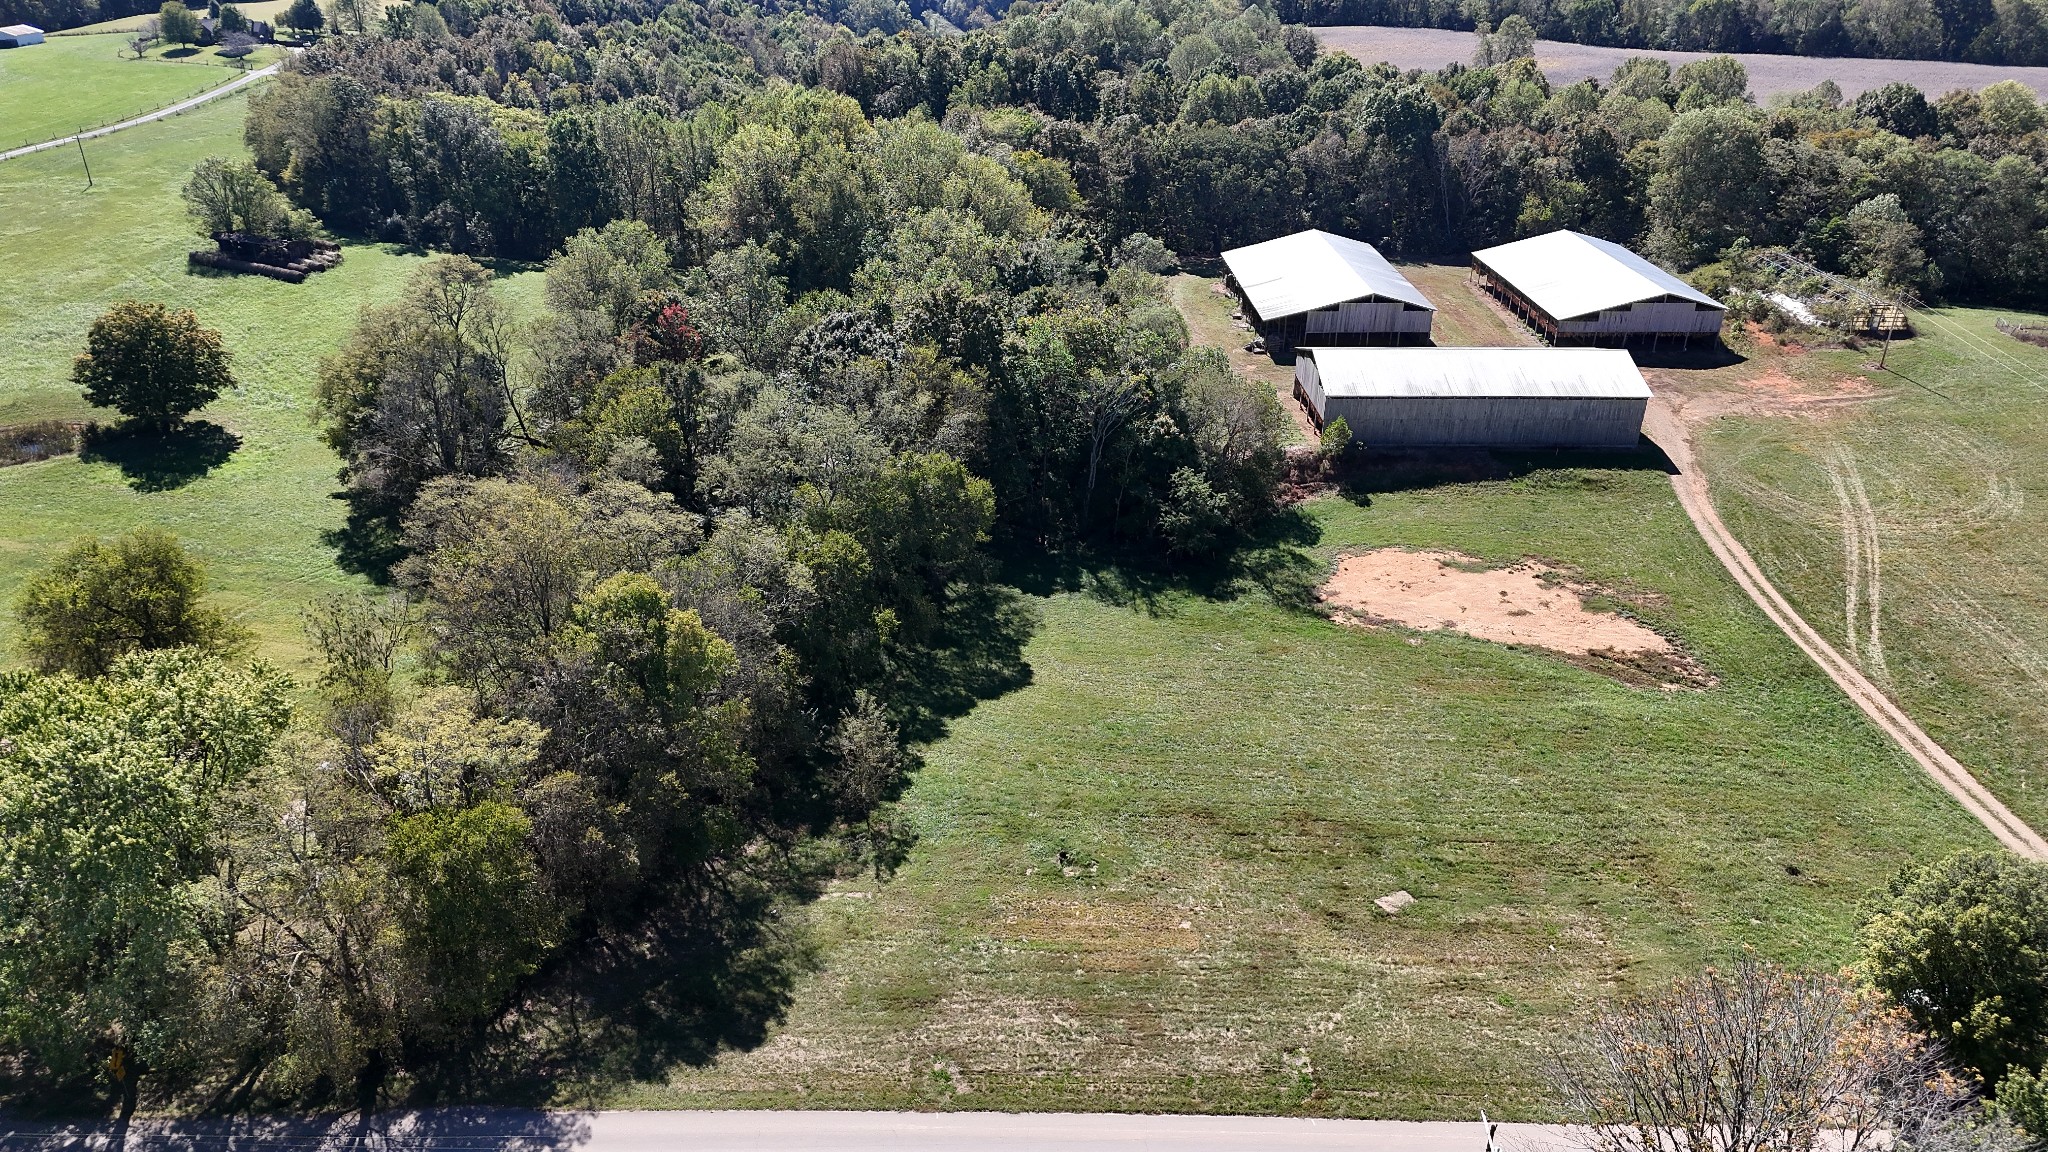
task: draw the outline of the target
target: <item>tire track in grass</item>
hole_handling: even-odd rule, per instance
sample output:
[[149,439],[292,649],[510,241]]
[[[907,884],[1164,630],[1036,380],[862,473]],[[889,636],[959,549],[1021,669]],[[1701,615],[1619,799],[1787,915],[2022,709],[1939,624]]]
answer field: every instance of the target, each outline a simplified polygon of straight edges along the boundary
[[1921,729],[1848,659],[1800,617],[1723,523],[1713,505],[1705,478],[1694,458],[1686,425],[1669,398],[1653,396],[1645,422],[1645,433],[1663,449],[1675,468],[1671,480],[1678,498],[1697,530],[1737,583],[1775,625],[1831,679],[1869,719],[1915,761],[1944,790],[2010,850],[2027,859],[2048,861],[2048,841],[2003,805],[1967,769]]
[[1822,462],[1839,505],[1845,560],[1845,634],[1849,658],[1880,676],[1888,676],[1881,636],[1882,594],[1881,547],[1877,521],[1853,455],[1846,446],[1831,444]]

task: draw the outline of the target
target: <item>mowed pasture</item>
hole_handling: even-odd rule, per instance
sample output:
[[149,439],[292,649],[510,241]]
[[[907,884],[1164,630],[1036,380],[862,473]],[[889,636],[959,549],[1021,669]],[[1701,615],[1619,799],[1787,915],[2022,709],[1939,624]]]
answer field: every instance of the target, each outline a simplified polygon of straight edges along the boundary
[[[1691,528],[1654,453],[1625,457],[1485,457],[1420,471],[1367,473],[1363,491],[1303,505],[1295,572],[1317,580],[1341,555],[1388,546],[1453,550],[1501,566],[1534,556],[1610,592],[1591,606],[1625,611],[1679,644],[1713,681],[1706,689],[1630,688],[1546,653],[1445,634],[1344,627],[1251,586],[1217,598],[1153,589],[1107,570],[1065,575],[1042,585],[1029,686],[981,706],[933,748],[905,803],[922,837],[906,868],[888,883],[849,882],[809,910],[823,947],[786,1023],[761,1047],[609,1101],[629,1105],[1205,1110],[1405,1117],[1553,1117],[1540,1068],[1578,1015],[1600,1000],[1749,952],[1820,970],[1851,961],[1857,910],[1903,863],[1990,841],[1751,606]],[[1451,319],[1443,343],[1502,339],[1504,323],[1445,265],[1419,275]],[[1198,277],[1174,285],[1195,332],[1225,331],[1229,311]],[[1371,902],[1400,889],[1419,899],[1395,917]]]
[[[1039,612],[1029,685],[978,707],[933,747],[904,804],[922,839],[890,882],[850,881],[798,914],[816,928],[819,962],[766,1044],[603,1101],[646,1106],[799,1106],[1227,1110],[1457,1118],[1546,1116],[1541,1056],[1592,1002],[1746,950],[1821,969],[1850,959],[1856,907],[1905,862],[1992,841],[1891,746],[1743,598],[1687,524],[1655,457],[1485,460],[1441,474],[1380,475],[1354,494],[1313,500],[1254,580],[1205,596],[1106,569],[1015,572]],[[321,534],[341,523],[333,455],[318,441],[310,398],[318,359],[340,343],[362,304],[392,299],[422,256],[353,244],[342,267],[298,286],[188,271],[192,235],[176,191],[198,157],[239,150],[242,96],[107,140],[89,192],[62,150],[0,164],[0,251],[14,291],[0,321],[0,423],[90,418],[67,367],[98,310],[131,295],[191,307],[228,338],[244,387],[199,415],[226,437],[224,458],[67,459],[0,469],[0,599],[75,536],[159,523],[184,537],[210,565],[228,609],[259,632],[259,653],[292,664],[304,655],[296,614],[315,594],[363,584],[340,570]],[[1386,546],[1451,549],[1500,565],[1537,555],[1612,593],[1605,598],[1681,644],[1714,679],[1701,691],[1629,687],[1548,654],[1442,634],[1345,628],[1298,606],[1298,594],[1344,552]],[[540,278],[528,272],[502,281],[517,305],[533,308]],[[1370,901],[1400,888],[1419,902],[1387,918]]]
[[1919,336],[1892,346],[1886,373],[1867,369],[1877,351],[1768,352],[1738,371],[1740,383],[1679,382],[1700,412],[1724,412],[1697,436],[1723,517],[1801,612],[2020,815],[2039,829],[2048,822],[2048,576],[2048,486],[2039,469],[2048,445],[2040,411],[2048,395],[2048,351],[2011,339],[1993,327],[1999,317],[2041,324],[2041,317],[1959,308],[1914,317]]
[[[226,338],[242,388],[199,413],[199,432],[172,449],[90,461],[73,457],[0,469],[0,602],[11,605],[23,580],[74,538],[156,524],[183,538],[206,562],[227,610],[257,631],[258,653],[294,665],[305,653],[298,611],[317,594],[362,583],[339,568],[321,534],[342,524],[334,455],[318,438],[311,396],[319,359],[340,345],[363,305],[392,299],[424,257],[377,245],[348,245],[343,265],[300,284],[189,270],[185,253],[199,244],[178,193],[194,162],[208,154],[239,155],[246,99],[238,93],[199,110],[91,142],[95,186],[88,192],[74,150],[58,149],[0,163],[0,267],[7,268],[8,307],[0,310],[0,426],[49,419],[82,421],[115,417],[85,405],[68,372],[93,318],[115,301],[133,297],[191,309]],[[0,662],[15,659],[12,613],[0,613]],[[537,293],[537,274],[504,282],[516,301]]]
[[[0,150],[41,142],[124,120],[179,101],[232,81],[241,69],[235,62],[218,56],[213,48],[188,49],[154,48],[140,60],[126,53],[127,36],[117,35],[53,35],[40,45],[0,52],[0,105],[7,113],[0,125]],[[271,61],[279,49],[267,48],[251,58],[255,67]],[[108,145],[88,143],[89,155]]]
[[[134,33],[156,17],[155,11],[145,13],[107,20],[63,32],[64,36],[117,32]],[[291,0],[256,0],[252,3],[241,3],[235,5],[242,13],[252,19],[272,21],[290,5]]]

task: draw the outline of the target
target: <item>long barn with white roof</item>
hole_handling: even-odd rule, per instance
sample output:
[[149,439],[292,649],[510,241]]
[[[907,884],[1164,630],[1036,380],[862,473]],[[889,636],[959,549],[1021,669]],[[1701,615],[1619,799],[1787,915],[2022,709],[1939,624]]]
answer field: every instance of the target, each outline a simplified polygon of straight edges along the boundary
[[1566,229],[1472,253],[1473,271],[1483,286],[1534,328],[1554,343],[1684,343],[1718,337],[1726,307],[1671,273],[1618,244]]
[[1346,348],[1298,348],[1295,363],[1295,392],[1319,427],[1341,416],[1358,442],[1369,449],[1392,447],[1502,447],[1635,448],[1651,392],[1628,352],[1619,349],[1514,347]]
[[1430,335],[1435,306],[1370,244],[1315,229],[1224,252],[1222,256],[1249,320],[1268,341],[1278,345],[1424,342]]

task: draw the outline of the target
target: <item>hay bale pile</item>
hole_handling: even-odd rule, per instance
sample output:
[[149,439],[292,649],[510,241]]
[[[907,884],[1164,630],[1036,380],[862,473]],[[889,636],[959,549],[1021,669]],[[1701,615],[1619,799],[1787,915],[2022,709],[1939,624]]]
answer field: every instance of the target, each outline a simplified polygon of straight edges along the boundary
[[216,233],[217,250],[195,251],[189,254],[190,263],[227,271],[258,274],[292,283],[302,283],[310,274],[335,267],[343,258],[337,244],[323,240],[287,240],[237,233]]

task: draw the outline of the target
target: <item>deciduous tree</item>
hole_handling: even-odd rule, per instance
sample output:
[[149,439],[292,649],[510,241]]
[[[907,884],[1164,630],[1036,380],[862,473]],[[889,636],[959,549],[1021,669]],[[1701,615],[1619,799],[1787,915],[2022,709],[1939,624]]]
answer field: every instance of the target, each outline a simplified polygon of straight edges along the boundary
[[1902,872],[1862,926],[1863,964],[1873,984],[1910,1011],[1919,1024],[1995,1087],[2013,1066],[2037,1071],[2048,1056],[2048,866],[2024,861],[2003,852],[1970,852]]
[[114,408],[143,427],[157,432],[168,429],[237,385],[230,369],[230,356],[218,332],[201,325],[192,310],[172,311],[160,303],[129,301],[114,305],[94,322],[88,333],[86,351],[74,360],[71,378],[82,387],[88,404]]
[[107,1061],[125,1112],[134,1108],[136,1076],[155,1070],[171,1076],[205,1069],[219,1054],[207,1049],[223,963],[218,892],[206,883],[221,843],[213,801],[259,765],[289,718],[288,680],[265,668],[236,671],[196,652],[134,654],[117,661],[99,680],[0,672],[0,882],[0,1046],[28,1057],[16,1067],[33,1079],[80,1080]]
[[167,0],[160,8],[157,18],[159,35],[167,42],[183,45],[195,44],[204,33],[198,17],[177,0]]
[[204,600],[205,578],[203,570],[168,533],[146,527],[107,542],[92,537],[78,541],[49,567],[27,581],[16,607],[24,650],[43,669],[96,677],[107,673],[121,657],[133,652],[184,647],[224,653],[242,644],[247,634]]

